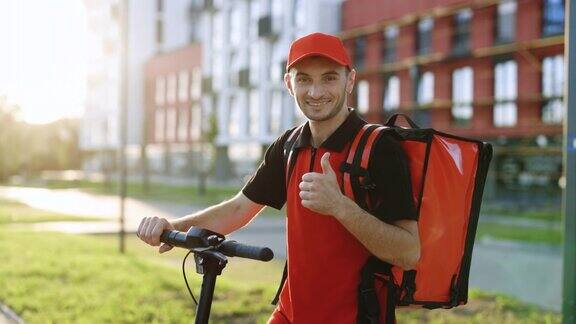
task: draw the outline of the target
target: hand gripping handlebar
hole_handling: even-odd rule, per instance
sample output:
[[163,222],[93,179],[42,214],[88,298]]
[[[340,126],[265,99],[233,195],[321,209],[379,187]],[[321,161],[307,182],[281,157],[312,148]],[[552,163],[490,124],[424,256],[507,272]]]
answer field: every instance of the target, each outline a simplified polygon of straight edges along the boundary
[[210,250],[217,251],[222,253],[227,256],[234,257],[240,257],[263,261],[269,261],[273,258],[273,254],[272,250],[266,247],[260,247],[247,245],[231,240],[225,240],[224,236],[218,233],[196,227],[192,227],[188,232],[183,232],[172,230],[167,230],[162,233],[160,241],[170,245],[200,252]]

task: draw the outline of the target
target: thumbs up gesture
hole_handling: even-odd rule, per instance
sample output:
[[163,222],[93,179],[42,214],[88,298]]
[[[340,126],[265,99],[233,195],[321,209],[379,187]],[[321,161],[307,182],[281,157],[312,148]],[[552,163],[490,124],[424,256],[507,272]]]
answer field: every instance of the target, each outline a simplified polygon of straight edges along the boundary
[[302,176],[302,180],[299,185],[301,202],[304,207],[316,212],[327,215],[333,215],[338,209],[343,197],[338,184],[335,171],[333,170],[329,160],[330,158],[330,153],[326,152],[321,159],[322,173],[313,172],[307,173]]

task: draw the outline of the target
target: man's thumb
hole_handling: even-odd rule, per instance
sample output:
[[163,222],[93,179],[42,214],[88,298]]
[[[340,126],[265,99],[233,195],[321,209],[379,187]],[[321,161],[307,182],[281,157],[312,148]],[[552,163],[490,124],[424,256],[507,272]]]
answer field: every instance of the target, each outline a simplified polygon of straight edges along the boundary
[[330,174],[334,173],[334,172],[330,164],[330,160],[329,162],[330,157],[330,153],[329,152],[325,152],[321,159],[321,164],[323,171],[324,174]]
[[159,253],[163,253],[168,251],[172,249],[173,247],[170,245],[163,243],[159,248]]

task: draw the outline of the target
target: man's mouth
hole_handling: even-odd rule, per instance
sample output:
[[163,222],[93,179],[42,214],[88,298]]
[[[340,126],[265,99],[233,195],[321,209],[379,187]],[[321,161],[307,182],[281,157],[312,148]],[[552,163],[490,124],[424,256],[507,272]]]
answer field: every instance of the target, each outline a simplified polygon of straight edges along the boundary
[[318,107],[322,105],[328,104],[332,101],[330,100],[327,100],[323,101],[318,101],[314,102],[310,101],[305,102],[310,106],[314,107]]

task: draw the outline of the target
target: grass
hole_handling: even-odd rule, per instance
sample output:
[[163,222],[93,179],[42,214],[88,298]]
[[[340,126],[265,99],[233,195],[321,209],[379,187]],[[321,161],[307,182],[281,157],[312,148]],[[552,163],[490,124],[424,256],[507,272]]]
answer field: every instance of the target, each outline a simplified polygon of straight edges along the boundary
[[[115,238],[108,236],[91,237],[53,233],[39,233],[9,232],[0,226],[0,261],[3,265],[0,270],[0,299],[30,323],[82,323],[103,322],[126,323],[154,322],[159,323],[189,323],[193,317],[192,304],[184,285],[179,268],[184,251],[173,251],[165,255],[158,255],[155,250],[146,246],[133,237],[128,240],[128,255],[119,255]],[[273,308],[269,303],[274,294],[283,266],[281,261],[266,263],[231,258],[228,266],[218,280],[211,319],[216,323],[265,323]],[[496,294],[489,294],[474,290],[470,294],[470,300],[468,305],[449,310],[398,310],[399,323],[560,323],[560,316],[519,302],[512,298]],[[189,267],[190,271],[188,278],[197,296],[200,284],[199,275],[193,273],[193,267]]]
[[478,225],[477,236],[478,238],[489,237],[502,240],[507,240],[531,243],[538,243],[543,244],[558,245],[562,244],[562,233],[560,229],[552,228],[534,228],[514,226],[492,223],[481,223]]
[[[126,240],[128,255],[118,254],[116,237],[110,235],[94,236],[8,231],[5,226],[0,226],[0,264],[0,299],[30,323],[82,323],[103,322],[126,323],[152,322],[161,323],[189,323],[193,317],[192,304],[184,285],[180,270],[181,261],[185,252],[180,249],[161,255],[132,235]],[[265,323],[273,307],[269,303],[274,294],[282,272],[283,262],[278,260],[266,263],[232,258],[222,275],[218,279],[211,318],[214,323]],[[474,290],[470,294],[470,301],[468,305],[449,310],[398,310],[399,323],[560,323],[560,315],[523,304],[512,298],[496,294],[489,294]],[[197,298],[200,286],[200,278],[193,270],[192,264],[188,264],[188,277]]]
[[0,198],[0,224],[15,223],[31,223],[57,221],[82,221],[97,220],[98,218],[83,217],[54,213],[31,208],[25,204],[11,200],[4,199]]
[[[178,267],[164,265],[153,258],[146,258],[133,255],[120,256],[113,241],[81,236],[52,233],[3,232],[0,238],[0,261],[3,265],[0,270],[0,298],[26,321],[31,323],[70,322],[96,323],[101,322],[128,323],[154,322],[173,323],[189,323],[193,317],[192,303],[184,287]],[[274,294],[272,290],[262,285],[243,286],[223,277],[219,281],[213,307],[213,318],[216,323],[252,322],[266,319],[272,307],[262,300]],[[190,276],[191,285],[198,288],[200,283],[198,276]]]
[[507,208],[485,205],[487,206],[482,206],[481,213],[484,214],[501,216],[519,218],[538,220],[547,221],[561,221],[562,215],[560,210],[524,210],[511,208]]

